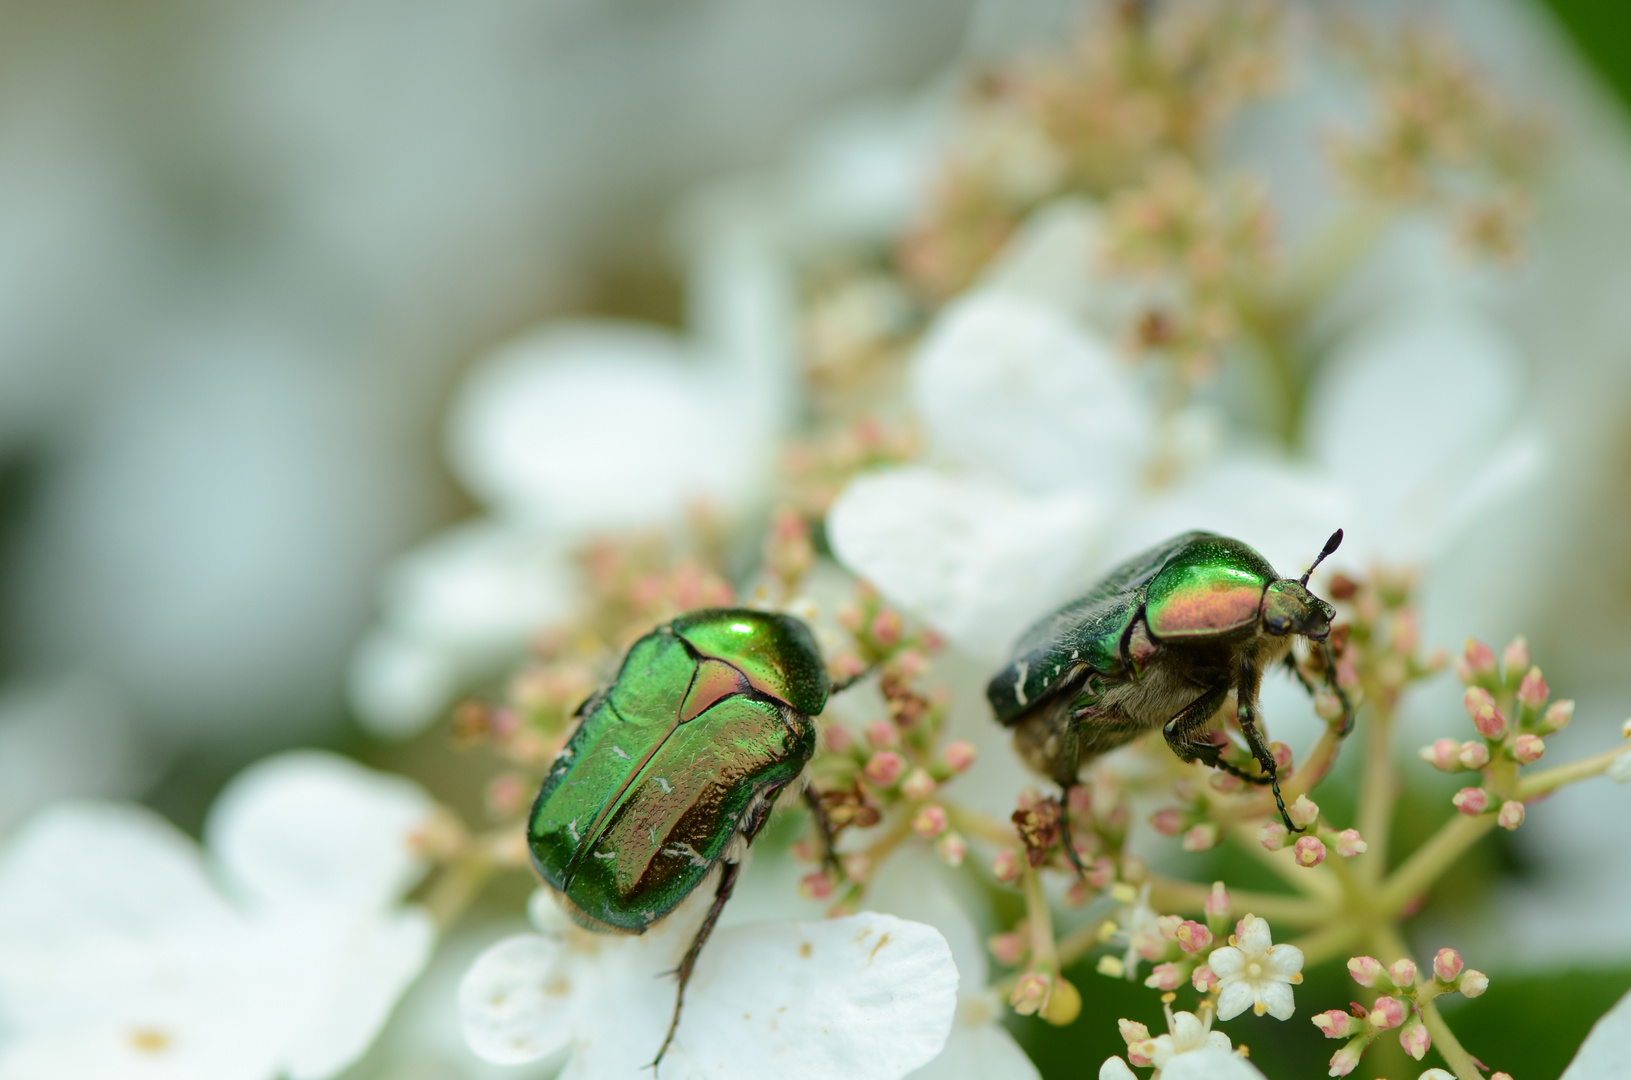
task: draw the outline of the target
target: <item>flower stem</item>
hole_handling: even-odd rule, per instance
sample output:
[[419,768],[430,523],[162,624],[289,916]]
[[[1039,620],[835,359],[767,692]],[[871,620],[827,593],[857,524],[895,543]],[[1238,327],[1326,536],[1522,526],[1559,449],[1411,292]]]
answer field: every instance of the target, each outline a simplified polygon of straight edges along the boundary
[[1461,1045],[1439,1012],[1436,1003],[1429,1002],[1420,1008],[1421,1018],[1433,1040],[1433,1046],[1460,1080],[1484,1080],[1471,1055]]
[[1367,695],[1373,703],[1368,711],[1366,730],[1366,748],[1358,810],[1358,830],[1368,844],[1367,857],[1360,871],[1371,884],[1380,881],[1387,870],[1390,827],[1396,793],[1391,740],[1393,714],[1384,697]]
[[463,854],[444,870],[431,887],[425,897],[424,907],[440,932],[445,932],[454,924],[484,887],[497,867],[483,845],[472,845],[471,849]]
[[[1230,890],[1232,907],[1241,911],[1248,911],[1274,922],[1282,921],[1303,926],[1319,925],[1332,919],[1336,908],[1320,900],[1269,893]],[[1156,910],[1177,913],[1203,913],[1210,888],[1197,883],[1150,875],[1150,903]],[[1060,941],[1062,953],[1065,941],[1071,941],[1075,934]]]
[[1548,793],[1563,786],[1604,773],[1621,755],[1631,751],[1622,747],[1526,776],[1517,785],[1516,794],[1519,799],[1526,800]]
[[1443,826],[1383,883],[1373,909],[1383,918],[1395,918],[1411,900],[1425,890],[1469,848],[1492,829],[1497,822],[1494,814],[1458,815]]

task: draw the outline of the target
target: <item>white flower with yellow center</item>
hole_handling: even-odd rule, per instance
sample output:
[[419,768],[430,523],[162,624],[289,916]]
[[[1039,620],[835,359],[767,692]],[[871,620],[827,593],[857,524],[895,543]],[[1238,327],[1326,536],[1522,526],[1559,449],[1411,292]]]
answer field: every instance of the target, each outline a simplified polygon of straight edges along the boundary
[[1209,956],[1208,965],[1219,980],[1218,1019],[1229,1020],[1250,1008],[1258,1015],[1269,1014],[1280,1020],[1290,1019],[1295,1010],[1292,986],[1301,983],[1304,958],[1300,949],[1288,944],[1273,945],[1268,922],[1248,913],[1239,923],[1236,934],[1230,937],[1230,945],[1214,950]]

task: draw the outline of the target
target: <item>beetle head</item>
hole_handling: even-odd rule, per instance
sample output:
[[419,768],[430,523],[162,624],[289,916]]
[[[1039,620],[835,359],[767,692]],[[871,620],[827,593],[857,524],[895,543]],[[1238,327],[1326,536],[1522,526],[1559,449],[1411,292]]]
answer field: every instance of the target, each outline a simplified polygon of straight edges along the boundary
[[1295,634],[1322,641],[1329,634],[1334,610],[1329,604],[1308,592],[1304,583],[1294,579],[1282,579],[1271,584],[1266,591],[1262,607],[1263,628],[1269,633],[1277,635]]

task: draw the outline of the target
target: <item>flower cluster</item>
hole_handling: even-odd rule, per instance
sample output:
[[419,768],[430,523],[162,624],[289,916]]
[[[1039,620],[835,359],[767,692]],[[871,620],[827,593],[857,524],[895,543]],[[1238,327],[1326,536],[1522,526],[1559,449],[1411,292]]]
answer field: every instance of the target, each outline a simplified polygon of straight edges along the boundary
[[1387,967],[1371,956],[1352,957],[1346,966],[1358,985],[1377,990],[1377,996],[1369,1008],[1354,1003],[1348,1012],[1330,1010],[1313,1017],[1313,1022],[1328,1039],[1349,1039],[1330,1061],[1330,1076],[1345,1076],[1354,1070],[1367,1048],[1384,1032],[1397,1029],[1399,1043],[1413,1059],[1420,1061],[1432,1045],[1432,1037],[1424,1013],[1428,1005],[1443,994],[1459,993],[1469,998],[1480,996],[1488,987],[1490,980],[1479,971],[1464,968],[1461,956],[1453,949],[1443,948],[1434,956],[1429,979],[1410,958],[1402,958]]

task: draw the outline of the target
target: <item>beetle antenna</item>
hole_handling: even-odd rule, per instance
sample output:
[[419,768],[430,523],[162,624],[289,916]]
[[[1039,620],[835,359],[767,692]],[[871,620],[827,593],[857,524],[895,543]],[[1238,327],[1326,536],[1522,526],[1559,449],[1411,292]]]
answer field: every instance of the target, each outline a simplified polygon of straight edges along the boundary
[[1329,538],[1313,563],[1301,577],[1300,582],[1305,588],[1314,571],[1325,559],[1337,550],[1344,536],[1344,530],[1339,527]]

